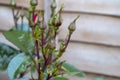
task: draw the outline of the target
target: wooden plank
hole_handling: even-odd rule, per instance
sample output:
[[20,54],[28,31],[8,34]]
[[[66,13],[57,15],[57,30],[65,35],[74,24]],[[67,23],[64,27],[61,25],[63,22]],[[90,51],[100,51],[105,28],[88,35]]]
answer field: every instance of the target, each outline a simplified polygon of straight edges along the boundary
[[44,10],[45,12],[45,23],[48,24],[48,21],[50,17],[51,13],[51,8],[50,7],[52,0],[44,0],[45,6]]
[[120,56],[119,51],[120,53],[120,48],[109,47],[101,46],[92,45],[79,43],[75,43],[71,42],[71,43],[67,49],[67,50],[63,57],[61,58],[68,61],[66,62],[68,62],[74,65],[78,68],[84,71],[89,72],[97,73],[102,74],[113,76],[120,77],[120,63],[119,65],[120,60]]
[[81,77],[71,76],[65,76],[69,78],[69,80],[94,80],[96,78],[104,78],[108,80],[120,80],[120,78],[114,78],[116,77],[107,76],[98,74],[88,73],[84,73],[87,75],[85,77]]
[[[22,7],[29,8],[30,5],[29,1],[31,0],[16,0],[16,2],[17,6]],[[43,10],[44,8],[44,0],[38,0],[38,4],[39,3],[37,7],[37,9]],[[10,0],[0,0],[0,4],[5,4],[9,5],[10,4]]]
[[59,0],[59,5],[64,4],[65,6],[65,10],[64,8],[65,11],[78,12],[85,12],[92,13],[105,14],[112,15],[116,15],[120,16],[120,7],[119,9],[120,5],[120,0],[108,0],[110,1],[106,0],[62,0],[64,1]]
[[[107,16],[90,15],[88,15],[90,14],[80,14],[80,16],[81,16],[78,20],[76,24],[76,28],[77,27],[75,32],[73,34],[71,40],[76,41],[81,41],[88,42],[97,43],[109,45],[120,46],[120,30],[119,32],[120,28],[120,18]],[[59,37],[61,38],[59,39],[64,39],[66,36],[68,32],[67,28],[70,23],[71,22],[72,22],[74,18],[78,15],[79,15],[79,13],[70,13],[72,14],[67,13],[63,13],[63,24],[62,24]]]
[[11,9],[7,7],[4,7],[0,6],[0,30],[8,30],[14,25],[12,13]]

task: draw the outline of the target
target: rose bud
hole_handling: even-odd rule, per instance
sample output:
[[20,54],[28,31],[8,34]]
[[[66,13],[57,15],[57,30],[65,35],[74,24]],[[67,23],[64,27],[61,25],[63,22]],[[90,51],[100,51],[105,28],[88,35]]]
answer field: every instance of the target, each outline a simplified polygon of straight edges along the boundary
[[51,8],[52,10],[56,8],[57,7],[56,0],[53,0],[52,5],[51,3]]
[[62,22],[62,18],[61,14],[64,7],[63,4],[58,12],[57,11],[56,17],[53,23],[55,23],[53,24],[57,27],[61,26]]
[[31,6],[37,6],[38,2],[38,0],[31,0],[30,3]]
[[62,21],[61,17],[60,16],[59,19],[55,22],[55,26],[59,27],[60,25],[61,27]]
[[52,24],[56,27],[57,27],[61,26],[62,22],[62,20],[61,16],[58,15],[53,19]]
[[16,2],[15,4],[15,0],[11,0],[11,7],[14,8],[15,8]]
[[50,48],[55,49],[56,48],[56,44],[55,41],[51,41],[50,46]]
[[80,17],[78,16],[79,17],[75,18],[76,19],[72,22],[71,23],[68,28],[68,29],[70,33],[70,34],[74,32],[76,28],[76,24],[75,24],[77,19]]

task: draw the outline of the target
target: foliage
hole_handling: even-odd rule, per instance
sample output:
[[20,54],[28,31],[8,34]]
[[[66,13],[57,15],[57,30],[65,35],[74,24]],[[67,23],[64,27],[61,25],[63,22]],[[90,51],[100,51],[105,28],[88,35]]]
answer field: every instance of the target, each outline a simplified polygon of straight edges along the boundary
[[[28,59],[29,61],[29,57],[24,54],[18,54],[18,55],[14,57],[11,61],[8,66],[9,66],[7,70],[9,75],[8,75],[10,79],[11,80],[15,80],[13,79],[17,76],[17,72],[20,67],[25,67],[24,66],[23,63],[25,63]],[[22,65],[23,66],[21,66],[21,65]],[[24,69],[25,69],[26,68],[24,68]]]
[[24,31],[15,30],[12,30],[4,32],[4,36],[11,42],[18,47],[21,51],[26,52],[30,52],[34,50],[32,50],[34,45],[32,39],[30,38],[30,34]]
[[86,75],[84,73],[72,65],[68,63],[64,63],[63,66],[64,70],[67,72],[68,72],[69,75],[75,75],[79,77],[84,77]]
[[0,71],[6,70],[7,67],[9,62],[10,62],[10,60],[18,54],[19,54],[19,51],[13,48],[12,47],[5,44],[4,43],[0,43]]

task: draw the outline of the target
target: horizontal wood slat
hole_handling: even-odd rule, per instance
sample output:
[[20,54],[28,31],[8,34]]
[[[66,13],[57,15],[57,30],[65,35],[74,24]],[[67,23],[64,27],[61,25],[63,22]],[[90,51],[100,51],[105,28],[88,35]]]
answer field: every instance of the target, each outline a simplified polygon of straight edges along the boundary
[[120,0],[108,0],[110,1],[106,0],[98,0],[100,1],[96,0],[61,0],[63,1],[59,0],[57,1],[59,1],[59,5],[64,4],[65,6],[64,10],[66,11],[77,12],[85,12],[92,13],[105,14],[112,15],[116,15],[120,16],[120,7],[119,9],[120,5]]
[[10,8],[0,6],[0,30],[9,30],[14,24],[13,19],[12,12]]
[[108,75],[119,77],[120,77],[120,63],[119,65],[120,59],[120,48],[108,47],[100,46],[85,44],[79,43],[75,43],[71,42],[66,52],[62,58],[63,59],[67,60],[70,63],[74,65],[80,69],[87,72],[91,72],[96,73]]
[[[120,18],[113,17],[103,16],[84,14],[80,14],[81,17],[77,20],[76,26],[77,26],[76,30],[73,34],[71,40],[76,41],[80,41],[89,42],[96,43],[105,44],[109,45],[120,46]],[[70,22],[72,22],[77,15],[80,15],[76,13],[63,13],[63,23],[61,27],[59,38],[62,39],[64,39],[66,36],[68,32],[67,28]]]
[[120,80],[120,78],[111,77],[102,75],[97,74],[99,75],[96,74],[88,73],[87,73],[85,77],[80,77],[72,76],[68,77],[69,79],[70,80],[94,80],[96,78],[103,78],[109,80]]
[[[30,3],[28,2],[31,0],[16,0],[16,2],[17,6],[22,7],[29,8],[30,4],[29,6]],[[39,9],[43,10],[44,8],[44,0],[38,0],[39,6],[38,4],[37,9]],[[5,4],[10,5],[10,0],[0,0],[0,4]]]

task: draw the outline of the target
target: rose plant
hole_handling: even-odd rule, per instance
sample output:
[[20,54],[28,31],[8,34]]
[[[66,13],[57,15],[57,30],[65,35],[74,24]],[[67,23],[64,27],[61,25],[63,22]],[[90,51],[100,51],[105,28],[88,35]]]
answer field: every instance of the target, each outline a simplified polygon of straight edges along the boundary
[[[46,24],[44,17],[45,14],[44,11],[37,10],[36,7],[38,4],[38,0],[30,0],[30,5],[29,9],[25,9],[23,8],[16,10],[17,6],[15,0],[11,0],[11,7],[13,15],[13,17],[15,25],[12,29],[3,33],[5,37],[17,47],[18,47],[17,52],[17,53],[12,60],[11,59],[7,69],[8,75],[10,80],[69,80],[63,75],[70,74],[68,75],[73,75],[81,77],[85,75],[83,72],[76,68],[72,65],[63,60],[60,59],[67,48],[70,41],[71,36],[74,31],[75,31],[76,27],[75,23],[79,16],[71,22],[68,28],[69,33],[64,41],[59,42],[60,44],[59,46],[55,44],[58,42],[56,38],[60,27],[62,24],[62,16],[61,14],[63,9],[63,5],[57,12],[56,7],[57,9],[56,1],[54,0],[52,2],[50,8],[51,6],[51,15],[49,20]],[[25,23],[23,19],[26,18],[28,22],[29,23]],[[17,23],[20,18],[21,18],[21,24],[19,24]]]

